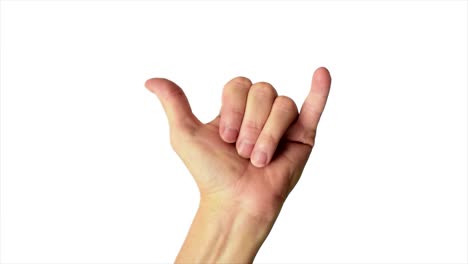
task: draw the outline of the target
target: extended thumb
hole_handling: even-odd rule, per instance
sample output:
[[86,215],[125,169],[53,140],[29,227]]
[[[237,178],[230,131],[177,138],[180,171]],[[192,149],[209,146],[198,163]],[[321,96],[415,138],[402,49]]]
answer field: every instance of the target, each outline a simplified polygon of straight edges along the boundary
[[160,78],[153,78],[145,81],[145,87],[152,92],[157,95],[165,111],[171,130],[175,129],[179,130],[192,129],[201,123],[193,114],[187,98],[181,88],[176,84],[168,79]]

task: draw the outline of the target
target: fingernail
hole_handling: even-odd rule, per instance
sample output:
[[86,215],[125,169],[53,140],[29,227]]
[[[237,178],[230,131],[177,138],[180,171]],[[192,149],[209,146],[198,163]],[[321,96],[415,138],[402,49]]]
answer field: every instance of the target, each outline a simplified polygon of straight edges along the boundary
[[224,140],[230,143],[232,143],[236,141],[238,134],[238,130],[233,128],[225,127],[223,130],[223,134]]
[[253,155],[252,162],[252,164],[256,166],[257,167],[261,167],[265,166],[265,165],[267,161],[267,156],[265,152],[261,151],[255,151]]
[[239,146],[239,154],[245,157],[249,157],[251,153],[254,146],[253,144],[248,143],[245,141],[241,141],[241,142]]

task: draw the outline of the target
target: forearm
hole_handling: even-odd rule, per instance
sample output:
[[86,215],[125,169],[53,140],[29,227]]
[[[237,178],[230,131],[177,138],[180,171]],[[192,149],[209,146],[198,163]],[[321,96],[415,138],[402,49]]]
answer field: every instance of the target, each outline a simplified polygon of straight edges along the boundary
[[201,201],[200,205],[185,241],[176,260],[176,263],[252,263],[260,247],[266,238],[273,224],[272,220],[261,219],[253,216],[247,213],[240,208],[235,206],[224,207],[208,201]]

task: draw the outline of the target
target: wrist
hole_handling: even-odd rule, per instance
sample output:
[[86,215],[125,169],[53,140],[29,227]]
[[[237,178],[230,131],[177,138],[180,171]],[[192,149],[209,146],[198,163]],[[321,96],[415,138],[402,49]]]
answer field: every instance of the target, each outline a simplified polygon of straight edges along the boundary
[[225,197],[221,195],[201,195],[198,212],[209,215],[214,218],[219,219],[225,220],[223,221],[241,219],[247,225],[251,224],[257,227],[261,226],[266,228],[274,224],[283,203],[270,201],[262,203],[257,201],[249,202],[244,199],[241,200],[230,197]]
[[178,263],[211,263],[215,262],[228,263],[251,263],[255,257],[260,247],[268,235],[276,217],[266,217],[244,210],[241,204],[235,202],[228,204],[213,199],[203,197],[200,201],[200,205],[185,242],[176,261]]

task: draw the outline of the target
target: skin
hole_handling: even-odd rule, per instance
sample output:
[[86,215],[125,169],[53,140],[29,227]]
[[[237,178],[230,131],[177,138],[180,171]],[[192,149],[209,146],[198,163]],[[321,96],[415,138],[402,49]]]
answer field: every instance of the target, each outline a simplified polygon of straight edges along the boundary
[[253,83],[245,77],[237,77],[229,81],[223,89],[221,112],[214,120],[206,124],[201,123],[192,112],[187,99],[181,88],[171,81],[163,78],[153,78],[146,81],[145,86],[159,98],[169,121],[171,145],[195,179],[200,192],[200,205],[185,241],[176,259],[176,263],[251,263],[271,229],[285,200],[298,181],[314,145],[317,126],[326,103],[330,88],[331,80],[329,72],[326,68],[318,68],[313,75],[311,89],[303,104],[299,113],[293,100],[285,96],[278,96],[276,91],[268,82]]

